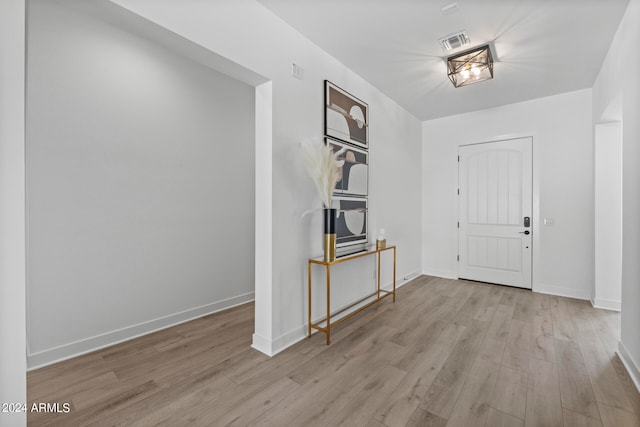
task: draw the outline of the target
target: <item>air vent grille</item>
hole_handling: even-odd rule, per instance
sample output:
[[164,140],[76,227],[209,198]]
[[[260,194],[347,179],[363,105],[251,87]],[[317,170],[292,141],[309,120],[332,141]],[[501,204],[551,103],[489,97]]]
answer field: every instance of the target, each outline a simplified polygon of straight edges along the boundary
[[465,29],[459,32],[445,37],[439,40],[440,45],[445,52],[448,52],[465,46],[470,43],[470,39]]
[[444,14],[442,15],[447,15],[458,11],[459,8],[457,2],[454,2],[441,7],[441,12]]

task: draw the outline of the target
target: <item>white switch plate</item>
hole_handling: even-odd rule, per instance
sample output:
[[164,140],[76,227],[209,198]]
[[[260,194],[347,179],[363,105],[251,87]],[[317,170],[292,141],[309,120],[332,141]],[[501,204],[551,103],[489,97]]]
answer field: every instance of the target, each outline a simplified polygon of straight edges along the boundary
[[292,77],[297,78],[295,79],[303,80],[304,76],[304,69],[295,63],[291,63],[291,73]]
[[544,221],[544,225],[553,225],[554,223],[554,219],[552,218],[544,218],[543,223]]

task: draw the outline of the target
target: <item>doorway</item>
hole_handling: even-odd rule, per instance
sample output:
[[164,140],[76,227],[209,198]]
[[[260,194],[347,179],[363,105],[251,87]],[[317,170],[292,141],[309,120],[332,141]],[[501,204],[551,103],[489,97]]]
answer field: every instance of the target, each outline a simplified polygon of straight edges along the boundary
[[467,279],[531,289],[532,245],[533,222],[532,217],[532,137],[527,137],[500,141],[459,146],[458,235],[458,276],[462,279]]

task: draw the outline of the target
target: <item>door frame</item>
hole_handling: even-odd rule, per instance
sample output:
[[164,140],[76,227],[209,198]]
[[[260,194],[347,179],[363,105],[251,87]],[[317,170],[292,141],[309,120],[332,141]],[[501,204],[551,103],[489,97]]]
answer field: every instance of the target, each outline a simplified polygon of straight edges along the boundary
[[451,192],[453,198],[454,214],[453,228],[451,235],[453,252],[451,255],[452,264],[454,267],[455,279],[459,279],[459,266],[457,258],[459,251],[459,230],[456,226],[459,219],[459,204],[458,189],[460,184],[459,179],[459,164],[457,158],[461,146],[474,145],[523,138],[531,138],[532,152],[532,231],[532,245],[531,282],[531,291],[536,291],[540,284],[538,280],[538,276],[540,257],[540,236],[542,232],[540,217],[540,150],[539,135],[537,131],[522,132],[505,134],[482,137],[462,143],[457,144],[456,151],[456,158],[452,159],[455,165],[456,173],[456,178],[454,181],[454,187]]

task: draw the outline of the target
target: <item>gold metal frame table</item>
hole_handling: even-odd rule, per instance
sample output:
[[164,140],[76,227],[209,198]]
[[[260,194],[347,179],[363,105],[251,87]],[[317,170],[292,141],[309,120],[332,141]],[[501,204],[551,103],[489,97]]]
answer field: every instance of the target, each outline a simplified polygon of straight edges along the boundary
[[[339,257],[334,261],[325,261],[320,258],[316,258],[308,259],[308,336],[310,337],[313,329],[326,333],[326,344],[330,345],[331,328],[345,321],[374,304],[392,294],[394,304],[396,300],[396,266],[397,254],[395,245],[391,245],[383,248],[370,247],[361,252],[356,253]],[[331,266],[370,255],[377,254],[377,291],[354,302],[334,313],[331,313],[331,302],[330,298],[331,280]],[[312,323],[311,319],[312,299],[312,264],[324,265],[326,269],[326,283],[327,301],[326,318],[322,319],[316,323]],[[380,281],[380,275],[381,253],[388,250],[393,250],[393,290],[389,291],[381,288]],[[352,312],[332,323],[330,317],[338,315],[374,296],[378,297]],[[319,325],[324,322],[326,322],[325,328]]]

